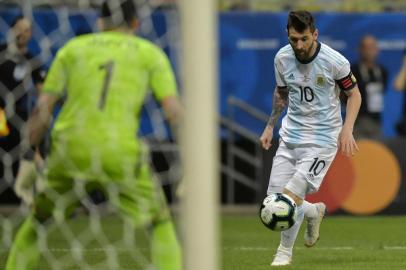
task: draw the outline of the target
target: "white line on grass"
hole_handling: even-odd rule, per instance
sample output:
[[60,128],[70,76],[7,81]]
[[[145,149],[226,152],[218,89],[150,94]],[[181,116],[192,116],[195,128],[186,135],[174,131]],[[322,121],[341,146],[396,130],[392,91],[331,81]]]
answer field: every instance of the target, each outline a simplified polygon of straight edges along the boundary
[[[232,250],[251,251],[265,251],[272,250],[274,249],[269,247],[253,246],[241,246],[239,247],[223,247],[223,249],[228,250]],[[329,247],[314,247],[314,249],[321,250],[351,250],[355,249],[355,247],[347,246],[333,246]],[[302,247],[295,247],[295,249],[306,249],[308,248]]]
[[388,250],[406,250],[406,246],[384,246],[383,249]]
[[[142,248],[81,248],[83,249],[75,248],[50,248],[46,251],[55,252],[64,252],[68,253],[69,252],[79,251],[86,252],[107,252],[113,250],[117,252],[131,252],[135,250],[147,250],[147,248]],[[275,249],[270,247],[256,246],[241,246],[237,247],[233,246],[224,246],[222,250],[229,250],[252,251],[270,251]],[[322,246],[320,247],[314,247],[311,249],[322,250],[355,250],[357,247],[349,246],[328,246],[324,247]],[[406,246],[383,246],[383,250],[406,250]],[[0,248],[0,252],[7,252],[10,250],[7,248]],[[303,247],[294,247],[298,250],[307,249],[309,248]],[[360,249],[365,249],[364,247]]]
[[[252,246],[244,246],[236,247],[231,246],[227,247],[223,247],[224,250],[231,250],[252,251],[267,251],[275,249],[270,247]],[[363,247],[343,246],[321,246],[319,247],[314,247],[311,249],[322,250],[349,250],[362,249],[366,249]],[[406,246],[383,246],[384,251],[385,250],[406,250]],[[300,250],[305,249],[309,249],[305,247],[296,247],[294,248]],[[370,249],[379,249],[379,247],[370,247]]]
[[[120,252],[132,252],[136,250],[149,250],[146,248],[48,248],[50,249],[46,249],[46,251],[51,252],[59,252],[64,253],[79,252],[77,251],[84,252],[107,252],[111,251]],[[0,248],[0,252],[6,252],[10,250],[6,248]]]

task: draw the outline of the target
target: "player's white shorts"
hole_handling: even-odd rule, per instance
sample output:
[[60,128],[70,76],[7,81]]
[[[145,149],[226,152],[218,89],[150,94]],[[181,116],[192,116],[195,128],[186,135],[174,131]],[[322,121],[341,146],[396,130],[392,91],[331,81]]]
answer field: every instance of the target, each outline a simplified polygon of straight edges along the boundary
[[337,148],[325,148],[313,146],[301,147],[294,147],[280,140],[280,144],[274,158],[267,193],[268,195],[272,193],[281,193],[285,187],[296,195],[302,198],[307,194],[316,192],[319,188],[337,152]]

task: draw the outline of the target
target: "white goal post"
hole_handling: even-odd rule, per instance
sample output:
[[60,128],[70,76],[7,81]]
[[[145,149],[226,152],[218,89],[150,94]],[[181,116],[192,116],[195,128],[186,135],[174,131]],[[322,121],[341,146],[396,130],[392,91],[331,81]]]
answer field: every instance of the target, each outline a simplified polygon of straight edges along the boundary
[[183,156],[184,177],[183,224],[184,233],[183,237],[184,243],[185,270],[218,270],[219,255],[218,226],[218,206],[219,166],[218,137],[217,74],[217,9],[215,0],[181,0],[179,3],[181,19],[182,37],[182,81],[185,106],[184,124],[181,148]]

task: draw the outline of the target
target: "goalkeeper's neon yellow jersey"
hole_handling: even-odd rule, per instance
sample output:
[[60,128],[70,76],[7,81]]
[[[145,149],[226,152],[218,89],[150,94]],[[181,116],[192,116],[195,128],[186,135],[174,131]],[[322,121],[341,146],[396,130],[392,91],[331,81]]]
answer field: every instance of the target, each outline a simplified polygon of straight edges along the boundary
[[137,146],[136,136],[139,126],[139,116],[147,91],[151,89],[155,97],[159,100],[169,96],[177,95],[176,84],[173,73],[168,59],[163,51],[155,45],[148,41],[138,37],[124,33],[111,31],[85,35],[74,38],[59,50],[44,83],[43,92],[60,96],[66,95],[66,100],[52,130],[52,137],[53,143],[65,143],[87,148],[93,146],[121,148],[132,152]]

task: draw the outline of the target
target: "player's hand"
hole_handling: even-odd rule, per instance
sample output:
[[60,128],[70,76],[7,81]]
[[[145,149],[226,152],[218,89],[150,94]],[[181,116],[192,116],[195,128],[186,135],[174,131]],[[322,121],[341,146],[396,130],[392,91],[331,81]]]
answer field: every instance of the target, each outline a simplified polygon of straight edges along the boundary
[[33,202],[33,186],[37,177],[37,168],[33,160],[28,160],[22,159],[20,162],[19,168],[16,179],[15,184],[15,192],[23,201],[29,205]]
[[338,146],[342,153],[343,154],[348,157],[354,155],[359,149],[354,138],[352,133],[352,129],[348,128],[344,126],[341,131],[338,141]]
[[262,146],[265,150],[269,150],[272,144],[271,143],[273,136],[273,127],[269,125],[267,125],[264,130],[260,138],[260,141]]

